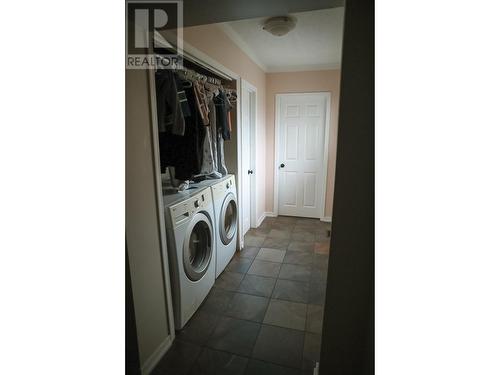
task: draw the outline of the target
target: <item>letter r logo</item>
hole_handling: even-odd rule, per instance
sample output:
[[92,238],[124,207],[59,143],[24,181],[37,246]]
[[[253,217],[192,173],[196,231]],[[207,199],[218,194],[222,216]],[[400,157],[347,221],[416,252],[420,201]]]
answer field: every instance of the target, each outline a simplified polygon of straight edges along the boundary
[[[163,9],[135,9],[135,23],[134,48],[148,48],[148,44],[151,36],[149,34],[150,30],[157,30],[164,28],[168,23],[168,16],[167,12]],[[152,28],[149,27],[150,17],[150,12],[153,12],[153,23]]]

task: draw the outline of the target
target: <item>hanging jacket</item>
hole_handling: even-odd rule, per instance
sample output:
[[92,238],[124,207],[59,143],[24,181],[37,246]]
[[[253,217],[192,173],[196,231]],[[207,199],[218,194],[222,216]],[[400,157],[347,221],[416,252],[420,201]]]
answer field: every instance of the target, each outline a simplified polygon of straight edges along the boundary
[[185,98],[183,90],[178,91],[175,76],[173,72],[168,70],[157,71],[155,75],[155,81],[157,100],[157,108],[158,128],[159,132],[165,132],[177,135],[183,135],[185,130],[185,125],[183,113],[183,109],[187,109],[182,104],[185,100]]
[[231,132],[228,121],[228,113],[231,107],[229,102],[224,92],[221,89],[219,93],[214,99],[214,103],[216,108],[217,127],[220,132],[222,136],[223,140],[230,140]]
[[[205,135],[205,127],[202,122],[199,112],[196,108],[196,101],[193,87],[184,88],[186,96],[187,103],[191,109],[190,115],[184,117],[185,125],[185,131],[183,136],[165,133],[160,133],[160,146],[161,166],[163,171],[166,166],[173,166],[175,169],[175,178],[179,180],[190,180],[192,176],[199,174],[201,169],[203,153],[203,143]],[[182,83],[178,83],[178,87],[181,87]]]

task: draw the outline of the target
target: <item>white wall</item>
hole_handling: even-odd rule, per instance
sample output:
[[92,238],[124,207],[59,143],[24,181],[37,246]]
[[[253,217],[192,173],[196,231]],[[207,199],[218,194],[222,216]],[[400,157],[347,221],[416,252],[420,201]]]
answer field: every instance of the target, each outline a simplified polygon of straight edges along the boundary
[[168,316],[161,259],[160,236],[156,201],[153,156],[151,133],[151,117],[148,80],[148,72],[144,70],[126,70],[126,236],[129,256],[132,286],[135,310],[140,360],[142,366],[169,336]]

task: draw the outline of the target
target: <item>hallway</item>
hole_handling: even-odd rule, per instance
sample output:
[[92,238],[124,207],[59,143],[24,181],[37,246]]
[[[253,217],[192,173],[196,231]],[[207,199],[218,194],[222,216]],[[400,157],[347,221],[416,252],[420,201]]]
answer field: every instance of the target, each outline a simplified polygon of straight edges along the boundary
[[236,253],[230,264],[216,281],[215,285],[201,307],[182,331],[177,332],[174,344],[155,369],[154,374],[232,374],[237,375],[266,374],[299,375],[312,374],[314,365],[319,358],[330,237],[327,232],[332,225],[318,220],[280,216],[276,218],[266,218],[259,228],[249,230],[245,237],[245,250]]

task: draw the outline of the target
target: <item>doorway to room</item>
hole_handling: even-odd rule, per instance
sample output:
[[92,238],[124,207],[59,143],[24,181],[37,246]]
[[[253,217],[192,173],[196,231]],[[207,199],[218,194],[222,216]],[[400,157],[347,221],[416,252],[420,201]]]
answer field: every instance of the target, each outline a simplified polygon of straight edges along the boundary
[[275,143],[275,182],[274,193],[275,211],[279,215],[313,218],[320,218],[324,217],[328,155],[330,110],[331,94],[327,92],[312,93],[276,94]]
[[241,135],[241,172],[242,181],[241,194],[241,205],[240,210],[242,217],[242,236],[252,227],[256,227],[256,195],[257,177],[255,161],[256,159],[256,137],[255,133],[256,129],[256,103],[257,89],[246,81],[242,79],[241,86]]

